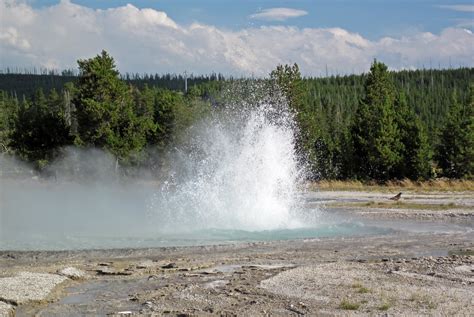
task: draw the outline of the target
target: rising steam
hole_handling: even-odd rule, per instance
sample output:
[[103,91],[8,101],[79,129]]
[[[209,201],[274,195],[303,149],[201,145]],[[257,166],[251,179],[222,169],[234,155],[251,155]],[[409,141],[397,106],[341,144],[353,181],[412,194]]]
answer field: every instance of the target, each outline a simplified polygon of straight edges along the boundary
[[[11,248],[58,248],[110,246],[97,241],[108,239],[119,241],[126,239],[164,239],[171,234],[176,235],[211,229],[255,231],[298,228],[309,224],[301,203],[301,183],[304,173],[295,151],[295,129],[293,116],[279,95],[256,87],[232,88],[233,97],[225,96],[207,118],[189,128],[166,156],[170,160],[160,172],[161,177],[150,182],[150,173],[144,172],[148,180],[118,178],[116,160],[110,155],[98,150],[65,149],[63,157],[53,164],[49,170],[54,179],[46,180],[35,179],[29,168],[15,164],[3,157],[2,162],[0,226],[0,249]],[[9,177],[4,171],[14,169],[21,172],[23,177]],[[113,247],[128,246],[124,244],[111,243]],[[248,89],[244,93],[238,89]]]

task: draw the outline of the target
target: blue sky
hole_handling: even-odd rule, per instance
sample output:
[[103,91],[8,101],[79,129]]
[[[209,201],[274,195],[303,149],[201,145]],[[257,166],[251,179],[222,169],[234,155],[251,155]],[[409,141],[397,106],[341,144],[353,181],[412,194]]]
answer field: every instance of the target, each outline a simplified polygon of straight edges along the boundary
[[0,0],[0,68],[19,67],[75,68],[77,59],[90,57],[105,49],[115,57],[121,72],[181,72],[185,70],[195,73],[221,72],[225,74],[264,76],[278,64],[298,62],[303,74],[318,76],[324,73],[327,65],[331,73],[341,74],[366,72],[374,58],[382,60],[392,69],[410,69],[433,65],[440,67],[457,66],[474,66],[474,2],[470,0],[464,2],[440,0],[252,0],[239,1],[223,0],[96,0]]
[[[293,25],[301,28],[310,27],[340,27],[363,35],[370,39],[374,39],[384,36],[397,36],[405,32],[414,31],[426,31],[436,33],[447,27],[459,24],[461,21],[474,20],[474,13],[450,9],[442,6],[469,4],[474,5],[473,1],[467,1],[395,0],[293,0],[289,1],[277,0],[246,0],[242,1],[230,0],[138,0],[73,0],[73,2],[87,7],[104,9],[122,6],[130,3],[139,8],[152,8],[167,12],[172,19],[181,24],[187,24],[195,21],[232,29],[239,29],[251,26],[269,25],[268,21],[262,21],[249,18],[249,16],[261,10],[278,7],[292,8],[307,11],[307,15],[282,21],[272,21],[272,25]],[[42,7],[56,4],[60,0],[32,0],[33,7]]]

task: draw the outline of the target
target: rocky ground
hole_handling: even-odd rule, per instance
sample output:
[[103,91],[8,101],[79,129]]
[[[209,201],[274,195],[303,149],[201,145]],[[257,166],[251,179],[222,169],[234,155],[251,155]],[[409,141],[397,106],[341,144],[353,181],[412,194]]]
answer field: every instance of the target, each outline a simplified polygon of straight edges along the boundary
[[[313,315],[324,316],[361,315],[383,316],[392,315],[431,315],[472,316],[474,285],[474,238],[471,209],[472,193],[463,198],[466,208],[461,208],[468,216],[439,218],[435,221],[463,223],[463,230],[427,232],[396,231],[388,235],[315,239],[253,243],[235,245],[171,248],[46,252],[0,252],[0,315],[37,316],[129,315],[209,316],[215,315],[232,316],[238,315],[261,316]],[[373,212],[370,203],[367,207],[343,208],[350,215],[355,213],[370,214],[370,218],[390,219],[394,218],[387,207],[384,212]],[[314,197],[314,203],[327,203],[332,194],[322,197],[318,192]],[[385,195],[369,197],[359,194],[357,199],[386,200]],[[444,208],[431,213],[446,212]]]
[[467,223],[471,225],[474,224],[474,193],[469,191],[461,192],[427,192],[423,193],[415,192],[403,192],[399,201],[388,200],[398,192],[389,193],[375,192],[351,191],[323,191],[321,192],[314,192],[309,194],[309,199],[312,204],[316,206],[324,205],[327,208],[342,208],[346,211],[350,210],[351,214],[376,219],[426,220],[433,221],[443,221]]

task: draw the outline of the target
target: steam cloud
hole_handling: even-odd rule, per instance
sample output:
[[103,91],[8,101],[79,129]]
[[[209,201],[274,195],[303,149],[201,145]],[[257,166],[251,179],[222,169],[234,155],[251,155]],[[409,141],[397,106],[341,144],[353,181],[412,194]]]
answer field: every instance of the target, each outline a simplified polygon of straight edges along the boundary
[[[127,176],[117,168],[117,161],[112,155],[97,149],[79,149],[71,147],[64,149],[62,157],[50,165],[42,177],[38,177],[28,165],[4,156],[0,160],[1,172],[0,248],[31,249],[54,248],[58,249],[108,247],[151,246],[171,244],[188,239],[193,243],[214,230],[242,231],[246,232],[298,228],[308,224],[307,215],[302,207],[299,186],[304,176],[304,168],[299,164],[295,149],[295,132],[292,114],[278,96],[272,98],[262,97],[257,90],[249,91],[246,100],[227,100],[227,106],[213,111],[211,115],[189,128],[183,140],[170,150],[161,171],[139,170]],[[236,90],[237,94],[245,96],[242,91]]]

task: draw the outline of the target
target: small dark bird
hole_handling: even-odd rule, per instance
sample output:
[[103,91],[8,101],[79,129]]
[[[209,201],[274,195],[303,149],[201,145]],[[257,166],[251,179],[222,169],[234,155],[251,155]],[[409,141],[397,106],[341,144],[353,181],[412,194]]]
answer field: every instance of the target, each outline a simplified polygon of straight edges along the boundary
[[402,192],[401,192],[396,195],[388,199],[392,200],[397,201],[401,198]]

